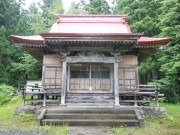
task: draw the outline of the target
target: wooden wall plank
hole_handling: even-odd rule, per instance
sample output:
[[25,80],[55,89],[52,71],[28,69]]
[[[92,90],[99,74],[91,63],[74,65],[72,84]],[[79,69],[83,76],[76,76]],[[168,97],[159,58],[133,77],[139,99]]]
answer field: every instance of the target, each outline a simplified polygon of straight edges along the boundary
[[119,80],[120,90],[124,91],[125,90],[134,90],[134,85],[138,85],[139,84],[138,69],[138,63],[137,56],[133,55],[122,55],[121,59],[123,60],[119,63]]

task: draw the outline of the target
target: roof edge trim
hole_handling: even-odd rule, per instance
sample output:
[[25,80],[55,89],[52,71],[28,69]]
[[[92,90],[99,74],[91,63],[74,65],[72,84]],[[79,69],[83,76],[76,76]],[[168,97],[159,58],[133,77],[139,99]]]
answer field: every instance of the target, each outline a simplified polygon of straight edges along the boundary
[[68,14],[55,14],[55,16],[59,19],[61,17],[65,18],[74,17],[79,17],[80,18],[87,17],[91,18],[89,17],[97,17],[101,18],[108,17],[112,18],[112,17],[116,18],[123,17],[124,18],[128,16],[128,14],[114,15],[108,15],[104,14],[100,15],[86,14],[87,15],[82,14],[84,15],[80,14],[76,15],[70,14],[66,15]]
[[40,45],[44,44],[44,40],[42,39],[34,39],[26,38],[29,36],[20,36],[14,35],[10,35],[9,37],[17,42],[22,43],[32,44],[32,43]]
[[38,33],[43,37],[50,37],[48,36],[53,37],[121,37],[119,36],[126,37],[140,37],[144,34],[142,33],[55,33],[41,32],[42,33]]

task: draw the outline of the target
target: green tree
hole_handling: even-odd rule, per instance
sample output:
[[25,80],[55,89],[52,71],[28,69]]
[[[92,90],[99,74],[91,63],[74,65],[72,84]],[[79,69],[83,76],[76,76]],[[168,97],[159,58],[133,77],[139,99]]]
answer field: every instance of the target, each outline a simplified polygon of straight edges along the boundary
[[167,49],[160,51],[154,55],[150,58],[142,62],[139,67],[141,76],[141,82],[145,83],[153,81],[153,82],[162,84],[164,93],[167,98],[168,102],[177,103],[178,99],[178,91],[179,93],[179,101],[180,99],[180,93],[179,88],[180,80],[179,75],[180,77],[180,65],[179,60],[180,33],[179,34],[180,24],[179,22],[180,18],[180,3],[176,0],[147,0],[149,1],[143,0],[116,0],[116,5],[114,8],[114,13],[122,14],[126,13],[130,14],[127,20],[134,32],[144,32],[145,36],[168,37],[173,37],[173,41],[168,44]]
[[67,14],[86,14],[86,11],[82,8],[81,8],[79,4],[77,4],[74,2],[72,2],[70,8],[69,6],[69,11],[68,9]]
[[180,17],[180,4],[178,0],[163,0],[161,10],[162,10],[162,14],[159,15],[159,19],[160,21],[159,26],[161,29],[161,33],[158,35],[166,37],[169,36],[173,37],[173,40],[169,45],[166,50],[162,51],[162,55],[158,60],[161,66],[160,65],[160,70],[164,75],[161,80],[162,84],[166,87],[164,87],[165,94],[168,98],[169,102],[176,103],[177,103],[179,97],[179,104],[180,102],[180,53],[179,55],[180,49],[180,31],[179,33],[180,27],[180,21],[179,23]]
[[106,0],[81,0],[80,2],[76,4],[74,3],[72,3],[70,8],[68,12],[69,13],[78,14],[76,13],[85,14],[109,14],[111,13],[111,9]]
[[18,62],[13,62],[11,63],[11,67],[10,71],[11,71],[13,77],[13,81],[17,84],[19,84],[25,80],[34,79],[35,79],[39,78],[39,74],[38,74],[39,72],[42,67],[42,65],[35,59],[30,55],[25,53],[23,56],[19,57],[20,61]]
[[0,47],[0,70],[1,68],[0,74],[1,78],[0,80],[0,84],[3,83],[5,83],[11,85],[17,86],[17,81],[13,78],[18,78],[19,74],[20,73],[13,73],[11,69],[13,68],[12,63],[17,63],[21,62],[20,57],[24,56],[25,52],[22,50],[16,47],[15,47],[14,43],[9,37],[10,34],[25,35],[30,35],[32,34],[31,29],[30,22],[27,15],[27,11],[22,9],[23,0],[22,2],[17,3],[16,0],[12,0],[6,1],[7,0],[4,0],[0,1]]
[[159,16],[159,20],[160,20],[159,26],[161,30],[161,32],[159,36],[164,36],[162,37],[168,36],[173,37],[173,42],[171,42],[171,45],[174,45],[178,43],[179,45],[180,41],[180,20],[179,22],[180,18],[180,4],[179,0],[165,0],[161,3],[163,4],[161,8],[159,8],[163,11],[162,12]]
[[161,56],[158,60],[160,64],[161,65],[160,70],[164,75],[160,81],[163,86],[164,86],[163,88],[165,95],[170,103],[176,103],[178,102],[178,98],[180,98],[180,53],[179,55],[180,49],[180,44],[176,44],[176,45],[169,47],[165,50],[162,53],[162,58]]
[[129,14],[128,18],[127,16],[127,21],[130,25],[133,31],[133,32],[137,33],[138,32],[144,32],[144,35],[147,36],[154,36],[158,34],[159,34],[160,30],[158,25],[159,21],[158,16],[161,12],[160,8],[161,6],[161,1],[159,0],[121,0],[116,0],[116,5],[114,8],[114,13],[117,14]]
[[53,23],[56,22],[56,17],[53,15],[56,13],[60,13],[60,14],[64,13],[63,5],[61,0],[43,0],[43,3],[38,5],[38,6],[34,3],[30,6],[29,10],[29,14],[28,15],[30,19],[31,30],[33,33],[34,34],[38,34],[40,32],[49,32],[50,29]]

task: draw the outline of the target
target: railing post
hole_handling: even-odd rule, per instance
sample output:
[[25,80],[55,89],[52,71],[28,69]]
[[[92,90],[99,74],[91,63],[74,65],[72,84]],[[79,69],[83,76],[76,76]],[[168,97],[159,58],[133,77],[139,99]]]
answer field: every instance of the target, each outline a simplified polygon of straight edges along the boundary
[[158,99],[159,91],[157,90],[159,90],[158,86],[155,86],[156,93],[155,97],[156,95],[155,100],[155,106],[158,107],[159,107],[159,103]]
[[134,96],[134,106],[137,106],[137,96],[135,91]]
[[46,106],[46,92],[42,95],[44,95],[43,106]]
[[22,106],[26,105],[25,104],[25,91],[26,87],[25,89],[26,85],[25,85],[22,91]]
[[135,84],[134,89],[134,106],[137,106],[137,93],[136,95],[137,90],[137,86]]

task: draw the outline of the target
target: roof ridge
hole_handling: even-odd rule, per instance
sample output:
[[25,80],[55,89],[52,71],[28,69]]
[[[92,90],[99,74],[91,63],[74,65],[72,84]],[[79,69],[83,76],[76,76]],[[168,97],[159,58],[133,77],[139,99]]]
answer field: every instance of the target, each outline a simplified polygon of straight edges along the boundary
[[110,18],[108,17],[113,18],[111,17],[116,18],[125,18],[129,15],[127,14],[122,14],[112,15],[102,14],[98,15],[90,14],[56,14],[54,15],[58,18],[63,17],[63,18],[78,17],[80,18],[83,17],[81,18],[86,17],[94,17],[105,18],[103,17]]

